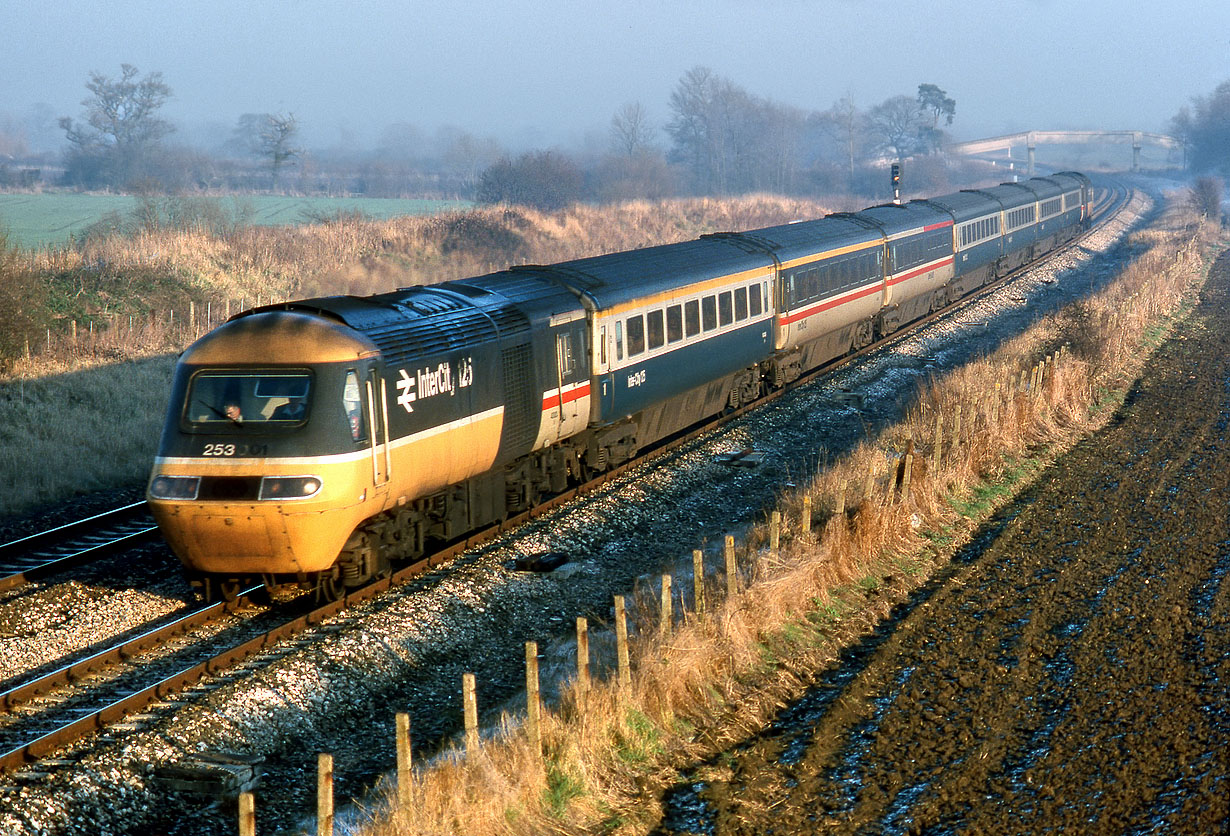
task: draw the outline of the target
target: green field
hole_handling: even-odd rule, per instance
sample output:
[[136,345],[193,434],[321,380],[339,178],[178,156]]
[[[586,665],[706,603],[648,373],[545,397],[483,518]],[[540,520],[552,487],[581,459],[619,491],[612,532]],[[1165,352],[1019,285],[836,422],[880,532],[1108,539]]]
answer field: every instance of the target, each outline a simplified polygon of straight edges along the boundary
[[[140,199],[126,195],[54,194],[0,194],[0,229],[7,231],[10,244],[25,248],[63,245],[75,234],[113,213],[128,220]],[[363,198],[306,198],[259,195],[192,199],[217,201],[219,208],[232,218],[244,217],[249,223],[260,225],[294,225],[337,214],[357,212],[376,219],[405,215],[428,214],[471,206],[467,201]]]

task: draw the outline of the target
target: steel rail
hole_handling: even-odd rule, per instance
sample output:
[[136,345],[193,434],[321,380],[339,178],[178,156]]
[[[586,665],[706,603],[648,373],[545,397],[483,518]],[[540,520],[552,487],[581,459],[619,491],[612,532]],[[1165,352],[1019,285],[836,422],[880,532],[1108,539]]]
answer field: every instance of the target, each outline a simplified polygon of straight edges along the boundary
[[[142,500],[0,545],[0,592],[13,589],[79,565],[117,548],[152,536],[158,529],[152,522],[138,521],[147,505]],[[102,534],[99,529],[113,529],[110,533]],[[35,552],[55,552],[50,555]]]

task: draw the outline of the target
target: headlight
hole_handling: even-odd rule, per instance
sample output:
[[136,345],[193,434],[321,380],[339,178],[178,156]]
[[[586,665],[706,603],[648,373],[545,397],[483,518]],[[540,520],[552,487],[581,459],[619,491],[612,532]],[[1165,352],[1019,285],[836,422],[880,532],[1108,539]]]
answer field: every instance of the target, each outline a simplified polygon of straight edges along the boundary
[[157,476],[150,482],[149,493],[152,498],[163,500],[193,500],[197,498],[200,482],[200,477],[172,476]]
[[296,499],[308,498],[318,493],[321,488],[321,480],[314,476],[299,476],[295,477],[262,477],[259,495],[260,500]]

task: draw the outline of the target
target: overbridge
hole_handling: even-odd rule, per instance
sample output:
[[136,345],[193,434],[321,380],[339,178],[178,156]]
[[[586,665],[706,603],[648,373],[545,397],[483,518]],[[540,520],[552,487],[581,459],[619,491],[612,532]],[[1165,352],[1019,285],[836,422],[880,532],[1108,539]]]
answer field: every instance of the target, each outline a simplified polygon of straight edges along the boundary
[[1035,172],[1035,149],[1039,143],[1059,145],[1100,144],[1130,144],[1132,148],[1132,171],[1139,170],[1141,149],[1146,145],[1172,150],[1183,149],[1183,144],[1173,137],[1163,134],[1126,130],[1122,131],[1031,131],[953,144],[947,147],[950,152],[967,155],[983,155],[1004,152],[1011,158],[1012,149],[1024,146],[1027,151],[1028,174],[1032,176]]

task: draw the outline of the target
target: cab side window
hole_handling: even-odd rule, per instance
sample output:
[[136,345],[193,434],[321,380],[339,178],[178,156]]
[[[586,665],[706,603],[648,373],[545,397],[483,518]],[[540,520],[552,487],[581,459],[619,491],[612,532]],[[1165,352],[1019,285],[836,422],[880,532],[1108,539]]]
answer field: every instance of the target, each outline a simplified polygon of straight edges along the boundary
[[343,392],[343,404],[353,441],[362,441],[366,436],[366,429],[362,409],[362,402],[361,389],[357,373],[353,371],[347,371]]

